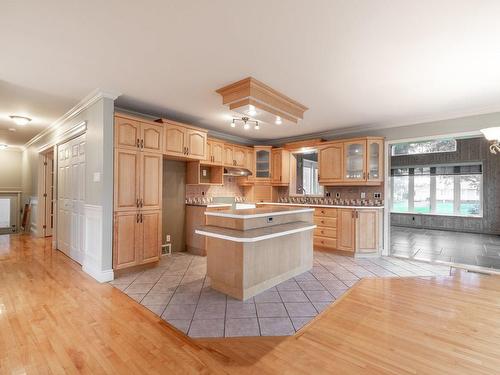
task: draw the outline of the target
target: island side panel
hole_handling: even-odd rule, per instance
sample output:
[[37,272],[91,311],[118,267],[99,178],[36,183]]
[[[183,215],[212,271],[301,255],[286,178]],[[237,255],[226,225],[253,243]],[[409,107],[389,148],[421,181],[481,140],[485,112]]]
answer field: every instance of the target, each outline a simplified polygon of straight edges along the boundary
[[[259,228],[269,227],[270,226],[302,221],[312,223],[313,219],[313,212],[305,212],[303,213],[296,213],[281,215],[276,215],[272,213],[264,217],[250,218],[243,219],[239,218],[232,218],[207,215],[206,225],[239,230],[249,230]],[[268,222],[268,217],[272,217],[272,221]]]

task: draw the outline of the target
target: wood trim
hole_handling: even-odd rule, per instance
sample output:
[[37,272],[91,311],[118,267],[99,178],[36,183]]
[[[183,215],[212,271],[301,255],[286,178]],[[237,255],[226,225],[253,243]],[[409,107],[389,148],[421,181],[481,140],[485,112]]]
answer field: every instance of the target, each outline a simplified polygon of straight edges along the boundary
[[160,118],[156,120],[155,119],[154,123],[169,124],[179,126],[186,128],[188,128],[194,130],[201,131],[206,133],[207,131],[206,129],[188,124],[168,119],[162,118]]
[[241,107],[248,105],[252,105],[262,110],[273,114],[294,123],[298,123],[298,119],[280,110],[276,109],[261,102],[254,100],[250,98],[248,98],[229,104],[229,110],[236,110]]

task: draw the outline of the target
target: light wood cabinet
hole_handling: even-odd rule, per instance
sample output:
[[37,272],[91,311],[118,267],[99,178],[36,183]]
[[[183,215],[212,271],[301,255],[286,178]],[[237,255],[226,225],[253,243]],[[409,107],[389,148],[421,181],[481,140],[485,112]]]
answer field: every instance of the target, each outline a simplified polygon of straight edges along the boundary
[[368,137],[332,142],[327,142],[319,146],[319,180],[320,184],[330,186],[380,185],[383,181],[384,142],[383,138],[377,137]]
[[324,184],[334,182],[338,182],[342,181],[343,171],[343,144],[339,142],[322,146],[318,149],[319,171],[319,183]]
[[163,159],[162,155],[151,153],[142,153],[140,156],[140,168],[139,172],[140,184],[140,198],[139,207],[143,210],[161,210],[162,192],[162,173]]
[[272,202],[273,198],[273,187],[270,185],[257,184],[255,185],[250,185],[246,187],[244,191],[246,200],[250,202],[256,202],[254,203],[263,202]]
[[201,160],[205,160],[207,157],[207,132],[200,129],[190,127],[186,125],[168,120],[160,119],[159,121],[164,124],[164,146],[163,153],[167,156],[184,159]]
[[186,184],[191,185],[223,185],[223,167],[219,165],[211,165],[203,164],[200,162],[191,161],[186,164]]
[[348,251],[354,252],[355,248],[355,240],[356,226],[355,209],[343,209],[338,209],[337,226],[337,250]]
[[272,185],[277,186],[287,186],[290,182],[290,155],[289,151],[280,148],[278,149],[273,149],[271,153],[271,181]]
[[254,166],[255,174],[255,181],[269,181],[270,183],[271,177],[271,165],[272,163],[271,158],[272,146],[254,146],[254,152],[255,168]]
[[218,165],[222,165],[223,163],[224,149],[224,144],[220,142],[209,139],[207,141],[207,158],[205,159],[205,163],[207,164]]
[[114,225],[113,269],[122,269],[159,260],[161,249],[161,211],[149,211],[143,212],[133,211],[115,212]]
[[139,207],[140,191],[140,180],[141,170],[140,153],[134,150],[127,148],[123,149],[119,149],[115,149],[114,168],[114,210],[117,211],[134,210]]
[[233,148],[233,152],[234,166],[244,168],[246,164],[246,150],[244,147],[234,146]]
[[223,164],[226,166],[234,166],[233,147],[233,145],[227,144],[224,145],[223,156]]
[[361,210],[356,210],[356,253],[365,254],[369,253],[373,254],[378,253],[379,245],[379,224],[380,220],[379,218],[380,210],[374,209],[365,209]]
[[337,220],[338,210],[335,208],[315,208],[314,217],[314,222],[317,226],[314,232],[314,246],[318,247],[323,249],[332,250],[337,248]]
[[128,117],[120,114],[121,115],[115,116],[115,146],[123,149],[136,150],[157,153],[162,153],[163,147],[163,129],[162,125],[147,122]]

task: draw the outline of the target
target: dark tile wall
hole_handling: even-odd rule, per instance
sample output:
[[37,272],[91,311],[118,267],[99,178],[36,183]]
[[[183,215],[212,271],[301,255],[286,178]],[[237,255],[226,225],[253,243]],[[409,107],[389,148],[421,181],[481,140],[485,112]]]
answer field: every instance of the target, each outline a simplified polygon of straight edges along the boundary
[[411,214],[391,214],[391,225],[425,228],[452,230],[456,231],[493,234],[500,234],[500,155],[494,155],[490,153],[489,148],[490,143],[483,137],[457,140],[457,151],[452,153],[441,153],[417,155],[399,156],[391,157],[391,167],[400,167],[417,165],[448,164],[466,162],[482,162],[483,166],[483,218],[469,218]]

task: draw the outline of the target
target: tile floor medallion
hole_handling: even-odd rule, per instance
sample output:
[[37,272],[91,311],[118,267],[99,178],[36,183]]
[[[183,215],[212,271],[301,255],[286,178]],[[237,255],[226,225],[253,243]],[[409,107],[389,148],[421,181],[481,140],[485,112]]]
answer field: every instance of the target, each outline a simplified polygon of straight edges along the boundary
[[398,257],[426,261],[438,261],[458,263],[500,269],[500,236],[470,233],[435,230],[411,228],[391,226],[391,255]]
[[323,252],[314,252],[314,267],[309,271],[297,276],[245,301],[240,301],[211,289],[209,280],[206,276],[206,258],[185,253],[176,253],[170,256],[164,256],[157,267],[141,272],[120,277],[110,283],[119,289],[181,331],[194,338],[209,337],[276,336],[292,335],[342,295],[360,279],[366,277],[393,277],[449,275],[449,267],[389,257],[369,259],[356,259]]

